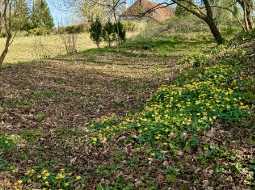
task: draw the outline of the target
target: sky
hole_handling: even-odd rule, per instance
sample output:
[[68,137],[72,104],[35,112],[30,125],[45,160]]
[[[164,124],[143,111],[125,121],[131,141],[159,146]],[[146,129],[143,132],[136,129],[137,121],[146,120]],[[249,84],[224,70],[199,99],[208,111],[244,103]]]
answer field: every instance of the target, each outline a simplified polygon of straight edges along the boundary
[[[65,2],[62,0],[47,0],[51,13],[54,19],[54,22],[56,26],[70,25],[75,24],[82,22],[83,19],[81,15],[79,15],[79,11],[72,8],[64,8],[69,6],[65,6],[61,3]],[[135,0],[127,0],[128,5],[132,4]],[[159,2],[163,0],[161,0],[154,0],[154,2]]]
[[63,0],[47,0],[48,4],[49,7],[54,20],[55,26],[71,25],[73,24],[80,23],[82,20],[82,18],[80,14],[79,15],[79,10],[74,10],[74,8],[69,6],[66,6],[60,2]]

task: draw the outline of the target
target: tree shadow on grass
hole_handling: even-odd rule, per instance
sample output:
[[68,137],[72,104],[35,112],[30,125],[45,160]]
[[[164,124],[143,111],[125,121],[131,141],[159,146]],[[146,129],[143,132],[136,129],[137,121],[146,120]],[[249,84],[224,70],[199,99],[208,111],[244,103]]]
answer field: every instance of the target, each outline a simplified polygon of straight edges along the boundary
[[[130,111],[138,109],[142,107],[146,99],[158,88],[164,77],[158,78],[150,77],[152,74],[143,69],[135,68],[128,71],[128,67],[120,68],[108,68],[102,67],[98,68],[88,67],[83,64],[74,64],[62,62],[41,62],[39,63],[34,63],[18,64],[5,67],[2,71],[0,77],[0,87],[2,94],[0,100],[0,120],[3,124],[2,130],[21,130],[25,128],[44,127],[48,128],[61,127],[82,127],[92,119],[114,113],[118,115],[122,115]],[[125,74],[129,72],[130,76]],[[135,72],[132,77],[132,72]]]

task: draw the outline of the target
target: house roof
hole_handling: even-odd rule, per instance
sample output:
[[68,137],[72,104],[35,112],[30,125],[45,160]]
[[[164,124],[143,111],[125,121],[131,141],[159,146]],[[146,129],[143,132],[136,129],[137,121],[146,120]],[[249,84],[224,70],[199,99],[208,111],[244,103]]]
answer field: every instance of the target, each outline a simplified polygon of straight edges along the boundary
[[154,9],[153,11],[149,11],[145,16],[149,17],[159,22],[162,22],[166,20],[170,17],[174,15],[174,11],[171,8],[167,7],[158,7],[155,9],[155,7],[159,4],[150,1],[148,0],[137,0],[134,4],[129,7],[122,15],[122,17],[138,17],[142,14],[151,9]]

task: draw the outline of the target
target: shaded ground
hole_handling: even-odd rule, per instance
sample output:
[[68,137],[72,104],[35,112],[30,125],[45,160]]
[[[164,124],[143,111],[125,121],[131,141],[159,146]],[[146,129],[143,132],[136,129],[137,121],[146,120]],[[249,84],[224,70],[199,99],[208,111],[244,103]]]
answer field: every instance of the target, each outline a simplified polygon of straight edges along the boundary
[[[87,162],[88,154],[94,154],[86,152],[88,147],[85,143],[77,144],[77,148],[73,146],[72,141],[83,139],[82,142],[88,140],[82,131],[91,120],[105,116],[114,114],[120,116],[142,108],[145,102],[163,82],[167,82],[177,75],[176,57],[165,58],[146,56],[140,57],[122,53],[110,52],[102,53],[92,50],[74,56],[59,59],[13,65],[5,67],[1,73],[0,78],[0,131],[3,137],[8,134],[15,138],[15,144],[18,144],[19,149],[13,150],[5,149],[5,140],[0,146],[1,151],[0,158],[0,171],[7,171],[14,167],[20,173],[25,173],[26,169],[35,166],[50,168],[54,165],[58,168],[71,166],[69,161],[78,159],[80,163],[76,169]],[[10,174],[7,172],[0,175],[1,176],[9,176],[7,181],[18,173]],[[90,166],[76,172],[88,171]],[[104,161],[100,158],[96,162]],[[99,152],[95,151],[95,155]],[[83,160],[84,156],[87,160]]]
[[137,59],[130,63],[128,57],[122,57],[116,58],[111,55],[111,60],[115,60],[111,64],[99,62],[75,62],[68,63],[60,61],[53,61],[38,63],[15,65],[4,69],[0,76],[1,86],[1,114],[0,116],[2,129],[7,130],[18,130],[26,128],[28,129],[41,127],[83,127],[90,119],[99,117],[103,115],[115,113],[121,115],[133,109],[139,108],[150,95],[169,74],[169,72],[175,64],[175,60],[169,60],[163,63],[159,63],[155,62],[151,63],[149,59]]

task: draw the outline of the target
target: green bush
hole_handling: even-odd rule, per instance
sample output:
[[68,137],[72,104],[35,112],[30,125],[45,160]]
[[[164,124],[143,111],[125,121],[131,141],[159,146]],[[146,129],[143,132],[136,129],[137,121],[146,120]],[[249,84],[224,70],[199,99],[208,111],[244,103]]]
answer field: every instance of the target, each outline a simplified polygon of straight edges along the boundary
[[63,27],[59,27],[56,29],[54,31],[55,34],[76,34],[85,32],[86,29],[87,31],[87,26],[83,24],[79,24],[81,25],[74,25]]
[[120,22],[118,22],[114,24],[115,32],[118,37],[119,37],[120,43],[124,42],[125,40],[126,42],[126,31],[123,24]]
[[111,47],[112,43],[116,40],[117,36],[116,35],[116,27],[109,21],[104,25],[103,30],[103,36],[104,40],[108,43],[108,47]]
[[98,17],[91,25],[90,29],[89,30],[90,34],[90,38],[96,43],[97,47],[99,47],[100,43],[102,40],[103,32],[103,28],[100,20],[99,19]]
[[66,33],[71,34],[76,33],[80,33],[84,32],[84,26],[82,25],[72,25],[74,26],[69,26],[65,27],[65,29]]
[[51,32],[52,31],[47,28],[43,27],[38,27],[40,28],[36,28],[29,30],[29,34],[32,35],[38,36],[50,34]]
[[97,45],[99,47],[101,41],[104,40],[108,45],[108,47],[111,47],[113,42],[117,42],[119,46],[119,44],[124,42],[125,40],[126,42],[126,31],[123,24],[121,22],[113,23],[109,21],[103,26],[102,26],[101,22],[98,17],[91,25],[89,30],[90,34],[90,37]]
[[126,31],[123,24],[121,22],[113,23],[109,21],[104,25],[103,32],[103,36],[104,40],[108,43],[108,47],[112,47],[111,46],[114,41],[117,41],[119,43],[123,43],[126,39]]

